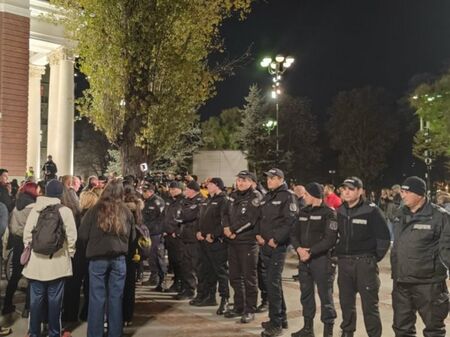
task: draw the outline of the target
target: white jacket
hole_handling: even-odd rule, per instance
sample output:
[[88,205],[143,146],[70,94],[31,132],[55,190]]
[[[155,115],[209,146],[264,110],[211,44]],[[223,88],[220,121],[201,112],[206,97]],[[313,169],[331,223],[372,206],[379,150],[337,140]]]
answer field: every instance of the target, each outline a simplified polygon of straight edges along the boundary
[[[75,253],[75,245],[77,238],[77,231],[74,218],[71,210],[67,207],[61,207],[59,210],[64,226],[66,234],[66,241],[60,250],[53,254],[52,259],[48,256],[31,252],[30,260],[23,270],[23,274],[26,278],[34,280],[45,281],[55,280],[60,278],[72,276],[72,265],[71,258]],[[42,196],[37,198],[36,203],[32,209],[25,225],[23,240],[25,247],[32,241],[32,229],[36,226],[39,214],[38,212],[42,210],[49,205],[60,204],[60,199]]]

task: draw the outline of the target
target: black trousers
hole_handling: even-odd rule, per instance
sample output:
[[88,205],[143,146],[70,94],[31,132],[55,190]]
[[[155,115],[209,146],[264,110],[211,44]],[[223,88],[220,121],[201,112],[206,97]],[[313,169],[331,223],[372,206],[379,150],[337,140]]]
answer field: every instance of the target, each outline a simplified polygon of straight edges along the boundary
[[167,250],[168,250],[168,255],[169,263],[173,270],[176,281],[181,281],[182,277],[182,273],[181,269],[183,252],[183,241],[179,238],[175,238],[170,235],[164,237]]
[[442,337],[446,336],[445,324],[444,321],[449,312],[449,295],[446,282],[442,282],[427,284],[418,284],[400,283],[394,282],[393,286],[392,299],[394,314],[394,320],[393,327],[396,337],[416,337],[416,331],[415,326],[416,320],[416,313],[418,312],[422,319],[425,325],[423,332],[424,337]]
[[219,287],[219,295],[223,298],[229,298],[229,277],[227,260],[228,262],[228,253],[227,244],[224,242],[216,241],[213,243],[209,243],[205,241],[201,241],[200,268],[199,278],[202,278],[201,284],[205,289],[204,294],[211,296],[215,295],[216,284],[218,283]]
[[162,279],[167,272],[167,266],[165,260],[165,253],[164,240],[161,234],[151,235],[152,246],[150,252],[149,263],[150,273],[158,275]]
[[16,290],[17,290],[18,284],[22,276],[23,266],[20,262],[20,258],[22,253],[24,249],[23,239],[21,237],[14,235],[10,235],[9,239],[11,244],[13,248],[12,265],[12,272],[10,280],[8,282],[4,299],[3,308],[8,309],[12,307],[13,303],[13,296]]
[[262,252],[261,257],[267,269],[266,285],[267,289],[269,308],[269,316],[271,323],[278,327],[281,327],[282,321],[286,320],[286,306],[283,293],[282,284],[282,274],[284,267],[287,247],[285,245],[272,248],[266,244],[262,248]]
[[135,293],[136,285],[135,287],[136,277],[136,271],[138,267],[138,263],[132,261],[131,256],[127,256],[126,263],[126,275],[124,288],[123,295],[122,307],[123,321],[132,321],[134,315],[135,301]]
[[382,329],[378,304],[379,300],[378,295],[380,285],[378,265],[375,257],[368,256],[338,257],[338,278],[339,296],[343,319],[341,325],[341,329],[346,332],[354,332],[356,329],[356,294],[359,293],[361,298],[364,321],[367,333],[369,337],[381,337]]
[[257,284],[258,280],[257,273],[258,251],[258,247],[256,243],[252,244],[245,244],[232,242],[228,244],[229,269],[230,277],[230,283],[234,290],[234,310],[238,312],[247,313],[255,313],[257,302],[258,288]]
[[268,298],[267,291],[266,282],[267,284],[266,276],[267,278],[267,270],[265,265],[261,256],[261,251],[260,249],[258,256],[257,270],[258,278],[258,287],[260,291],[261,297],[262,302],[267,302]]
[[197,275],[199,268],[199,263],[200,247],[198,242],[182,242],[182,258],[181,269],[183,289],[188,292],[194,293],[197,287]]
[[314,287],[317,285],[317,289],[321,303],[321,321],[326,324],[333,324],[336,317],[336,312],[333,299],[333,285],[335,277],[335,264],[325,255],[312,259],[306,263],[299,262],[299,278],[301,294],[301,302],[303,309],[303,315],[305,319],[313,320],[316,312],[316,307]]

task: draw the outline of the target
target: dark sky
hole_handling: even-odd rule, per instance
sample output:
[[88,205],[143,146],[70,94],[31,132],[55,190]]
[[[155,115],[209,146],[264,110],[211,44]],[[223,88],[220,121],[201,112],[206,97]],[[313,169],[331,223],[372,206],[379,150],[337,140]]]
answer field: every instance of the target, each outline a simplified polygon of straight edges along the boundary
[[414,75],[427,72],[436,73],[442,70],[450,58],[450,1],[444,0],[257,0],[247,20],[240,22],[236,19],[228,21],[223,28],[226,49],[231,56],[241,55],[252,43],[252,60],[244,67],[237,69],[235,75],[218,84],[216,97],[210,100],[201,110],[203,118],[218,114],[225,108],[242,105],[250,84],[255,83],[268,92],[270,88],[270,75],[258,65],[265,55],[274,56],[278,53],[295,56],[296,62],[286,73],[282,84],[285,91],[294,96],[307,96],[313,100],[313,110],[322,117],[334,95],[340,91],[368,85],[383,86],[395,95],[400,96],[407,90],[409,81]]

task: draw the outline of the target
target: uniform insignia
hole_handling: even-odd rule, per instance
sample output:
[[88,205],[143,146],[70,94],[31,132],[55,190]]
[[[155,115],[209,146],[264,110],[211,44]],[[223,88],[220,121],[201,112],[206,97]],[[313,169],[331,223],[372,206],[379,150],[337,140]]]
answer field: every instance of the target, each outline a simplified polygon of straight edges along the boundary
[[212,205],[217,205],[219,203],[215,202],[211,202]]
[[158,207],[160,204],[161,204],[159,200],[156,200],[155,203]]
[[308,221],[308,218],[306,217],[299,217],[299,220],[302,221]]
[[360,224],[367,225],[367,220],[365,219],[352,219],[352,223],[356,224]]
[[266,202],[267,201],[262,201],[261,200],[260,205],[264,205]]
[[310,220],[321,220],[322,218],[322,216],[310,216]]
[[272,201],[272,204],[275,205],[280,205],[281,203],[281,201]]
[[338,227],[337,221],[333,220],[331,220],[329,226],[330,230],[337,231]]
[[261,204],[259,198],[254,198],[251,203],[252,203],[253,206],[257,207]]
[[234,198],[230,197],[227,198],[232,202],[236,201],[235,200]]
[[415,224],[413,227],[413,229],[422,230],[431,230],[431,225],[429,224]]
[[369,204],[370,207],[377,207],[377,205],[375,203],[371,202]]
[[190,209],[194,209],[198,206],[195,204],[193,205],[192,206],[191,204]]
[[152,210],[156,208],[153,206],[150,206],[147,208]]
[[290,202],[289,209],[291,212],[297,212],[298,208],[297,204],[294,202],[292,202],[291,204]]
[[246,210],[246,208],[242,208],[241,211],[242,214],[245,214]]

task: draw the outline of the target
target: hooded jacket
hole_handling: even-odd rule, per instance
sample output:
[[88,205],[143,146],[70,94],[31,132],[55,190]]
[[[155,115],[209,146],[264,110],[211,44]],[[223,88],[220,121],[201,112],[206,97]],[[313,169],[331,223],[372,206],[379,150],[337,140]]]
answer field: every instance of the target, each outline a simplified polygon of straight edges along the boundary
[[28,194],[24,193],[20,193],[16,202],[16,206],[11,214],[11,217],[9,225],[9,233],[19,237],[23,237],[24,228],[26,224],[27,219],[30,213],[36,202],[34,198]]

